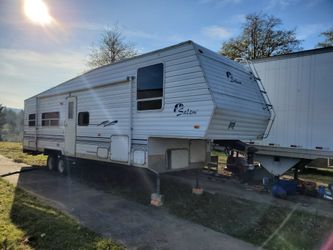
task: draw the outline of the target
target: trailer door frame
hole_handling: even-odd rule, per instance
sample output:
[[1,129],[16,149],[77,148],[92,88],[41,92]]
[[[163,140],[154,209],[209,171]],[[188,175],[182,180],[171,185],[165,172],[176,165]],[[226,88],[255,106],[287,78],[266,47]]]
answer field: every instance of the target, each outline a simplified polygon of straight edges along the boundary
[[75,156],[76,152],[76,127],[77,121],[76,123],[77,117],[77,98],[72,96],[71,96],[67,98],[67,103],[66,114],[64,124],[64,133],[65,137],[64,154],[67,156]]

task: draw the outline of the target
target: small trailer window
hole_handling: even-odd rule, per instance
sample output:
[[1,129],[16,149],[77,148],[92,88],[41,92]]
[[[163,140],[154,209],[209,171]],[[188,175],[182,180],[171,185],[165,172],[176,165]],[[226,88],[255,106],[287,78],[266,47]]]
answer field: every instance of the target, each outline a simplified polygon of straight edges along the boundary
[[89,124],[89,112],[79,112],[78,115],[78,125],[81,126],[88,126]]
[[163,63],[152,65],[138,69],[137,76],[137,110],[154,110],[162,108],[163,88]]
[[48,112],[46,113],[42,113],[42,126],[59,126],[59,112]]
[[31,126],[35,126],[36,116],[35,114],[29,114],[28,119],[28,125]]

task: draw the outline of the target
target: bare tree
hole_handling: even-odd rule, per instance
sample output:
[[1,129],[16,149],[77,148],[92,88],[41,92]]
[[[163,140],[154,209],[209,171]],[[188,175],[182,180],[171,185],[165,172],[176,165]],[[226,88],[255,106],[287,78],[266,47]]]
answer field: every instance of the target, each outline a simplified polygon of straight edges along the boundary
[[106,29],[103,33],[100,41],[98,47],[93,46],[90,51],[89,58],[87,63],[88,67],[92,69],[118,61],[123,59],[132,57],[138,54],[138,53],[133,44],[129,42],[126,42],[117,24],[112,28]]
[[301,41],[296,38],[295,30],[280,30],[276,28],[282,24],[282,21],[278,18],[259,13],[246,15],[246,22],[243,27],[242,33],[237,37],[231,39],[223,44],[220,53],[232,59],[239,58],[253,59],[266,57],[293,52],[301,49],[299,46]]
[[317,47],[329,47],[333,46],[333,27],[330,28],[330,29],[326,31],[321,33],[322,34],[320,35],[325,37],[325,41],[321,42],[320,41],[317,45]]

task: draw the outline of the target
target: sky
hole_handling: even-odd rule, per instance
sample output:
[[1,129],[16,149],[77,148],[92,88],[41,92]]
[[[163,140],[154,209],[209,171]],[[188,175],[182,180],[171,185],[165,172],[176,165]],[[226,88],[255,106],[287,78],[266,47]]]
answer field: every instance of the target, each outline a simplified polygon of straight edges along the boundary
[[[90,48],[93,44],[97,44],[104,29],[118,24],[126,40],[131,41],[139,51],[143,53],[179,43],[188,40],[192,40],[214,51],[218,51],[223,42],[240,34],[245,18],[247,14],[260,12],[280,18],[283,22],[282,29],[296,29],[297,38],[302,40],[301,46],[305,49],[314,49],[318,42],[324,40],[319,34],[333,26],[333,0],[169,0],[165,1],[155,0],[60,0],[0,0],[0,104],[15,108],[23,108],[24,100],[60,83],[77,76],[87,69],[87,60]],[[46,4],[51,21],[47,24],[34,21],[24,13],[24,1],[42,1]],[[33,15],[40,16],[39,9],[32,8]]]

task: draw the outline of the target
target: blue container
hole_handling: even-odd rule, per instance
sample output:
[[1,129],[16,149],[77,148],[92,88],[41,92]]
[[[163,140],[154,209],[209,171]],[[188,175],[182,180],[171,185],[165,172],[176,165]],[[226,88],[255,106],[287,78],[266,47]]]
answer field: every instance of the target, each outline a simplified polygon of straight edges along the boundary
[[277,184],[275,184],[274,186],[273,184],[272,191],[272,195],[275,197],[285,199],[287,197],[287,193],[285,189],[281,186]]
[[278,180],[276,184],[280,186],[285,190],[288,195],[292,195],[296,194],[297,188],[297,181],[293,180]]
[[318,192],[321,197],[323,197],[325,194],[326,190],[325,186],[319,186],[318,188]]

